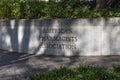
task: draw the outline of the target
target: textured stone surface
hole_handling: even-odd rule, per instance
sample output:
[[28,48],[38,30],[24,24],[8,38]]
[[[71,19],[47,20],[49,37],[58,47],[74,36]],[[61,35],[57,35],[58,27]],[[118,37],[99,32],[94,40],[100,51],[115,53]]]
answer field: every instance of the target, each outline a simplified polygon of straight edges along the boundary
[[119,47],[120,39],[120,18],[112,18],[106,19],[102,18],[98,18],[96,19],[59,19],[39,20],[38,19],[28,20],[23,19],[17,20],[1,20],[0,23],[0,49],[24,53],[28,53],[40,55],[45,54],[49,55],[53,55],[78,56],[89,56],[112,55],[120,55],[120,45]]

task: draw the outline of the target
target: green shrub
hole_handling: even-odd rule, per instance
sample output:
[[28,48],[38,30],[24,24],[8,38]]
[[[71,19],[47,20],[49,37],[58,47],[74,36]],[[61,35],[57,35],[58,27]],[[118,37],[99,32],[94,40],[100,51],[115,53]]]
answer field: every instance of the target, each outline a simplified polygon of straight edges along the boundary
[[113,65],[114,70],[115,72],[119,72],[120,74],[120,65]]
[[19,19],[23,18],[28,19],[33,19],[33,18],[37,19],[41,19],[56,18],[88,18],[105,17],[120,17],[120,10],[114,10],[116,9],[110,10],[101,10],[99,11],[91,10],[91,5],[94,6],[95,6],[95,3],[91,2],[88,2],[88,0],[60,0],[62,1],[56,0],[51,0],[48,2],[41,1],[37,0],[31,0],[33,1],[29,0],[1,0],[0,3],[0,19]]
[[31,80],[119,80],[120,78],[120,72],[113,71],[115,70],[113,69],[109,69],[96,67],[84,66],[78,66],[80,67],[72,68],[72,69],[65,67],[61,67],[58,69],[56,68],[46,73],[34,74],[32,74],[26,79]]
[[6,0],[2,0],[0,3],[0,19],[10,18],[11,14],[11,11],[10,6],[9,6],[7,1]]

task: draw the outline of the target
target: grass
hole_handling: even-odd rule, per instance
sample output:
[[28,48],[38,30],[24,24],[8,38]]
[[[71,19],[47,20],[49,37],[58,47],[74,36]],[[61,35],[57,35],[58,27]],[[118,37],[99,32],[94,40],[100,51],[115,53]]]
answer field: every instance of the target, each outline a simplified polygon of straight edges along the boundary
[[35,74],[31,73],[25,80],[120,80],[120,66],[113,66],[113,69],[108,69],[101,67],[103,68],[98,67],[84,66],[80,66],[78,67],[74,68],[62,67],[58,68],[60,69],[55,68],[48,72],[44,73]]

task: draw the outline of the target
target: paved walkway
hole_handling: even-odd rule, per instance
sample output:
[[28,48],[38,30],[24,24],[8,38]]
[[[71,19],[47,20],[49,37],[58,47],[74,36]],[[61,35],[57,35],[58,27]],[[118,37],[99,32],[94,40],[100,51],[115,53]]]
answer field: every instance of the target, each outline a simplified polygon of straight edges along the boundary
[[36,73],[39,72],[44,72],[48,71],[53,68],[63,66],[73,67],[78,66],[82,64],[84,64],[94,66],[103,66],[107,68],[111,68],[113,64],[114,65],[120,65],[120,56],[107,56],[101,57],[103,56],[95,57],[60,57],[50,56],[52,57],[48,56],[37,56],[33,54],[29,55],[31,54],[26,54],[14,53],[6,51],[0,50],[0,80],[13,80],[14,77],[25,76],[30,73],[28,72],[31,71],[32,71]]

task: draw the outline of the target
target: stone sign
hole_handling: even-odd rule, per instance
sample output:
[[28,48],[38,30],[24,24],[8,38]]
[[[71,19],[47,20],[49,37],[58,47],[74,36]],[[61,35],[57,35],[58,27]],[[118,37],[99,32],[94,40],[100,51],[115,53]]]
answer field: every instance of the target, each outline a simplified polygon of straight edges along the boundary
[[1,20],[0,23],[0,49],[23,53],[27,53],[39,55],[44,55],[42,54],[51,55],[55,55],[74,56],[92,56],[111,55],[120,55],[120,45],[119,47],[120,39],[120,18],[111,18],[107,19],[101,18],[97,18],[99,19],[56,19],[42,20],[36,19],[28,20],[24,19],[16,20]]

